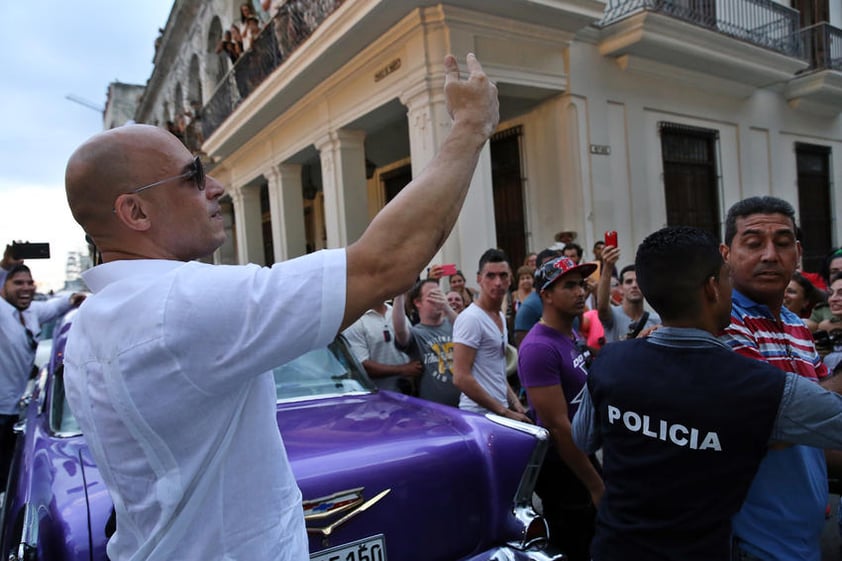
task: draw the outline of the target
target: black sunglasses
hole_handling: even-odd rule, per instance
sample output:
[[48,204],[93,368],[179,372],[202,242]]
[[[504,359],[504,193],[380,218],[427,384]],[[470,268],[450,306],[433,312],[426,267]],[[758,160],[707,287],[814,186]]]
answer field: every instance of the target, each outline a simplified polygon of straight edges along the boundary
[[179,175],[166,178],[150,184],[139,187],[128,192],[125,194],[135,194],[156,186],[179,179],[192,179],[197,189],[202,192],[205,188],[205,174],[200,157],[196,156],[188,166],[185,172]]

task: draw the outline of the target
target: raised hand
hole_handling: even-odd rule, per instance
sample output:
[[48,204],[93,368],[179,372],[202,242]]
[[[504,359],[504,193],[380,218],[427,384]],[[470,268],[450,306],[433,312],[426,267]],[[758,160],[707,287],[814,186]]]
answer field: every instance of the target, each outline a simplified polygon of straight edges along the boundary
[[445,68],[445,93],[447,109],[455,125],[462,124],[473,128],[487,139],[494,131],[499,121],[499,104],[496,86],[490,81],[484,72],[481,65],[473,53],[468,53],[467,58],[467,69],[469,74],[466,80],[461,79],[458,63],[453,55],[447,55],[444,62]]

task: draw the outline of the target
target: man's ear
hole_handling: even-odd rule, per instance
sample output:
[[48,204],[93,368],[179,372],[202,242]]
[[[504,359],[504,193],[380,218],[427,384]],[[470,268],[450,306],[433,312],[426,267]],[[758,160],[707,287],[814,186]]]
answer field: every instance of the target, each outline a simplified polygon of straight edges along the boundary
[[114,211],[118,219],[127,227],[132,230],[139,231],[147,231],[151,226],[151,221],[145,211],[144,206],[144,202],[137,196],[133,194],[121,194],[116,200],[114,206]]
[[730,252],[730,247],[724,243],[720,243],[719,249],[722,257],[725,262],[728,263],[728,259]]
[[721,298],[721,288],[719,279],[716,278],[710,275],[703,285],[703,290],[705,301],[714,304],[718,303]]

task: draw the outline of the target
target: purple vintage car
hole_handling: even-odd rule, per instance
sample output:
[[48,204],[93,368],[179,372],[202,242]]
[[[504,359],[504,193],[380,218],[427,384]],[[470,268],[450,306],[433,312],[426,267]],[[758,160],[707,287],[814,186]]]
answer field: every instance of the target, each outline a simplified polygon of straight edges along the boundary
[[[559,561],[563,556],[545,551],[547,525],[533,510],[530,497],[548,441],[546,430],[494,416],[485,417],[385,391],[377,391],[341,338],[327,348],[312,352],[275,370],[278,404],[277,418],[303,497],[312,561]],[[108,494],[64,396],[62,359],[69,321],[57,329],[50,365],[42,371],[19,424],[20,436],[3,507],[2,555],[5,560],[80,561],[106,561],[106,526],[113,508]]]

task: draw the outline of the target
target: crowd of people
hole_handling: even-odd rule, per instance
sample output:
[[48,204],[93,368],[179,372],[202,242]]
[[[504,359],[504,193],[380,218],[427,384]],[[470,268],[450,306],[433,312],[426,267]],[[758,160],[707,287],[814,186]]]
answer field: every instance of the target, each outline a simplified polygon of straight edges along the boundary
[[[701,230],[686,227],[666,228],[647,237],[632,262],[620,267],[621,249],[598,241],[588,262],[572,231],[559,234],[556,244],[530,256],[515,270],[500,250],[488,249],[479,260],[475,289],[466,283],[465,273],[441,274],[449,266],[433,265],[407,296],[400,296],[368,336],[379,343],[393,337],[402,352],[403,392],[470,411],[500,415],[548,427],[554,441],[535,486],[551,530],[551,540],[573,560],[672,559],[818,560],[828,498],[824,450],[842,447],[839,419],[842,399],[821,387],[837,390],[832,374],[842,352],[842,309],[842,249],[830,252],[820,273],[801,272],[801,251],[794,209],[787,202],[771,197],[755,197],[736,203],[729,212],[723,245]],[[517,348],[517,379],[507,377],[506,348]],[[345,331],[350,340],[362,326],[362,320]],[[376,381],[378,368],[362,363]],[[600,447],[604,452],[605,470],[595,454]]]

